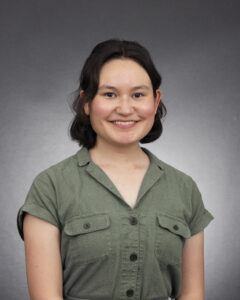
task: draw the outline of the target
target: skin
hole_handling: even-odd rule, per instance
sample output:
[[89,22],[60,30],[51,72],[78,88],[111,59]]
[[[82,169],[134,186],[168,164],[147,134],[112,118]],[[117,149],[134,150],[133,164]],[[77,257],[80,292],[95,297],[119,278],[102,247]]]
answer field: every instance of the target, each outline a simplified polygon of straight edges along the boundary
[[[161,99],[161,94],[160,90],[156,90],[156,98],[154,98],[152,84],[147,72],[139,64],[132,60],[128,59],[114,59],[104,64],[100,72],[99,79],[99,88],[91,104],[87,103],[84,108],[86,114],[90,116],[91,125],[97,134],[97,139],[96,146],[92,148],[89,152],[93,160],[106,164],[112,164],[124,168],[147,160],[147,156],[141,149],[139,145],[139,140],[145,136],[151,129],[153,125],[156,112]],[[133,128],[126,129],[116,128],[109,120],[139,120]],[[133,90],[134,87],[143,85],[147,88],[140,88]],[[115,88],[101,88],[104,86],[111,86]],[[81,97],[85,91],[80,91]]]
[[63,300],[62,281],[62,267],[60,251],[60,232],[57,227],[44,220],[27,213],[24,218],[23,226],[24,236],[25,255],[26,265],[26,271],[30,300]]
[[[142,165],[146,166],[148,158],[139,146],[139,140],[149,132],[153,124],[155,114],[161,98],[161,94],[160,90],[156,90],[157,97],[154,98],[151,82],[147,73],[140,65],[133,61],[128,59],[116,59],[106,63],[101,70],[99,80],[99,88],[103,85],[110,85],[115,87],[115,89],[103,89],[99,90],[94,98],[91,106],[87,105],[84,107],[86,114],[90,115],[92,126],[97,134],[97,141],[96,146],[89,151],[93,160],[112,165],[120,171],[129,170],[130,166]],[[57,227],[41,219],[26,213],[23,224],[25,244],[26,272],[31,300],[63,300],[62,289],[62,268],[60,250],[60,233]],[[204,258],[203,254],[204,237],[203,230],[186,241],[183,253],[182,270],[182,286],[180,295],[176,300],[203,300],[204,280]],[[114,127],[109,121],[118,119],[131,120],[139,120],[135,127],[128,129],[122,129]],[[140,85],[145,85],[150,89],[144,89],[132,90],[132,88]],[[84,91],[80,91],[80,95],[83,95]]]
[[179,297],[175,300],[204,300],[204,230],[192,236],[191,238],[187,239],[184,247],[182,259],[182,283]]

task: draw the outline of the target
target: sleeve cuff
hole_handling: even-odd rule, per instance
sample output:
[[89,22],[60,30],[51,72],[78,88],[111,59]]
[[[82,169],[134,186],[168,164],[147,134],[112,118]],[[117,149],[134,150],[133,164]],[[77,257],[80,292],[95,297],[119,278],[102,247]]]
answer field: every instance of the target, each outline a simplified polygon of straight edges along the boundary
[[60,225],[48,211],[41,207],[37,205],[33,204],[24,204],[19,210],[17,216],[17,225],[18,231],[22,240],[24,241],[23,226],[24,213],[26,212],[32,215],[40,218],[54,225],[59,228],[60,228]]
[[214,217],[205,207],[201,215],[195,225],[191,225],[190,228],[191,232],[191,236],[192,236],[198,233],[204,229],[204,228],[208,226],[208,225],[214,218]]

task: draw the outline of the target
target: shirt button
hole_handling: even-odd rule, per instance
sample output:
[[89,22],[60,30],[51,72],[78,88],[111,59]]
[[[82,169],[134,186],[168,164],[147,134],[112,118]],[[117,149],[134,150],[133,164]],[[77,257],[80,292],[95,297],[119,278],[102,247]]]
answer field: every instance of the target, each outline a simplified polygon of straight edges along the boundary
[[137,254],[136,253],[132,253],[130,256],[130,260],[132,261],[136,261],[137,259]]
[[90,223],[86,223],[82,226],[86,229],[90,228],[91,224],[90,226]]
[[138,222],[137,218],[132,216],[131,218],[130,216],[130,224],[132,225],[136,225]]
[[126,294],[128,297],[132,297],[134,295],[134,291],[132,289],[128,289],[130,290],[127,290]]
[[179,229],[178,225],[175,225],[173,226],[174,230],[178,230]]

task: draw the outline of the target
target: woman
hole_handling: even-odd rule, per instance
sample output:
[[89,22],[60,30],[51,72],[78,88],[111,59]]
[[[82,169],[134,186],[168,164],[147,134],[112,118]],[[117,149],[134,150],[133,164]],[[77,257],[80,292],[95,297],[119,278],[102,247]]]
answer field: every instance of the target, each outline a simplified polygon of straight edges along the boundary
[[74,155],[46,169],[36,176],[29,191],[24,204],[19,210],[17,220],[18,230],[25,244],[27,278],[31,299],[38,300],[44,299],[89,300],[131,299],[152,300],[162,299],[195,300],[204,300],[204,229],[214,217],[205,207],[199,190],[194,180],[188,175],[159,159],[147,149],[139,146],[139,143],[149,143],[159,138],[162,132],[161,118],[166,114],[160,89],[161,78],[153,63],[147,50],[137,42],[112,39],[98,44],[87,59],[81,73],[78,94],[73,104],[76,115],[71,125],[70,131],[72,139],[77,141],[82,148]]

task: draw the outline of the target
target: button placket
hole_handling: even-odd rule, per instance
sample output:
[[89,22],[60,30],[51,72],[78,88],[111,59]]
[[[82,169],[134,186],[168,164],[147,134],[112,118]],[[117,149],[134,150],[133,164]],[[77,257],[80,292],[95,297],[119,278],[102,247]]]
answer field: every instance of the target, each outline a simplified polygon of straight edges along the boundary
[[125,299],[126,295],[130,297],[136,296],[136,292],[135,289],[137,285],[137,280],[139,268],[137,263],[132,264],[138,260],[138,256],[137,254],[139,250],[139,225],[138,227],[139,219],[135,216],[130,216],[128,221],[130,226],[126,226],[126,229],[129,234],[126,235],[130,238],[125,239],[125,245],[123,245],[123,254],[122,265],[121,288],[122,293],[121,294],[121,299]]

